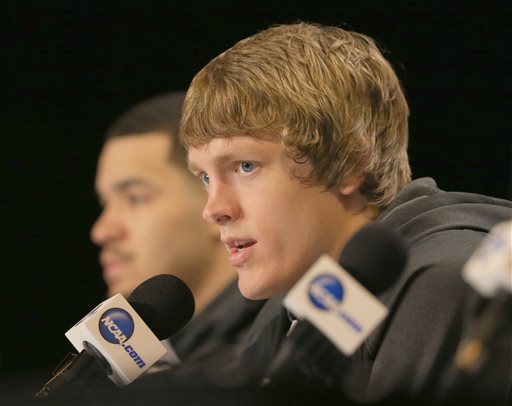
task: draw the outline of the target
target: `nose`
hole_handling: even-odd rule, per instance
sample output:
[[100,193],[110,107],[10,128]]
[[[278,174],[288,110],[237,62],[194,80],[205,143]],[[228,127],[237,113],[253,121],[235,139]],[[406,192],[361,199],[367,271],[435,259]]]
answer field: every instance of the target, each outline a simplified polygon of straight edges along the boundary
[[110,208],[107,205],[103,210],[91,229],[90,236],[91,239],[96,245],[101,246],[107,243],[124,237],[125,233],[125,229]]
[[216,185],[210,184],[208,198],[206,204],[203,210],[203,218],[210,223],[219,225],[223,225],[231,221],[238,219],[241,211],[239,202],[235,191],[228,187],[228,186],[221,183],[216,183]]

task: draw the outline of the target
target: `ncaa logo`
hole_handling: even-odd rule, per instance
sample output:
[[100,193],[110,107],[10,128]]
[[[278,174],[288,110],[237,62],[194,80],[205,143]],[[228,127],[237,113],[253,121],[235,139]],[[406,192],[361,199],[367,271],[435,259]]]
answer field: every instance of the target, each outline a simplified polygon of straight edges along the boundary
[[134,322],[132,317],[126,310],[119,308],[111,308],[103,313],[99,321],[99,330],[104,339],[113,344],[122,344],[131,337],[134,331]]
[[308,291],[308,296],[312,303],[319,309],[329,311],[335,311],[344,297],[344,289],[340,281],[330,274],[321,274],[313,279],[310,283]]

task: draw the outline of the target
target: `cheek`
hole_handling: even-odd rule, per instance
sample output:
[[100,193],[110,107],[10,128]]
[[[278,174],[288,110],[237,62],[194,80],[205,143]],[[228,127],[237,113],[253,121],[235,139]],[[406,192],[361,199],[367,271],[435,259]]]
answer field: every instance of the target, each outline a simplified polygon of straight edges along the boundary
[[205,241],[208,239],[206,228],[207,224],[202,218],[199,212],[193,208],[179,207],[175,207],[164,216],[159,217],[153,227],[153,235],[148,235],[148,239],[154,241],[155,248],[163,250],[171,255],[184,255],[182,252],[192,256],[194,251],[199,252],[204,250]]
[[141,263],[144,262],[144,266],[148,266],[152,267],[152,263],[159,262],[161,255],[169,250],[173,243],[172,238],[175,228],[175,220],[167,213],[156,207],[148,207],[146,210],[133,217],[132,225],[130,229],[130,240],[133,252],[135,252],[137,260]]
[[277,265],[274,271],[280,274],[272,277],[280,280],[283,286],[290,288],[329,247],[326,229],[324,222],[326,216],[317,214],[321,207],[306,204],[302,205],[303,201],[298,200],[291,203],[280,212],[280,218],[275,218],[267,224],[273,230],[265,230],[261,234],[269,236],[267,250],[269,257]]

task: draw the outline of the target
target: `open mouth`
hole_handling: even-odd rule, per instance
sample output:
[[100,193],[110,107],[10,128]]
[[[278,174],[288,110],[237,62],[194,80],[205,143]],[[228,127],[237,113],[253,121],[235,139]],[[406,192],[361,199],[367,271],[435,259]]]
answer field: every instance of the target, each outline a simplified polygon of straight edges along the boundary
[[231,240],[233,241],[228,241],[226,244],[228,249],[231,254],[235,254],[244,250],[256,244],[256,240]]
[[241,250],[245,248],[247,248],[255,244],[255,241],[249,241],[247,242],[235,242],[233,248],[236,250]]
[[252,247],[258,242],[255,240],[241,240],[233,239],[225,242],[227,248],[229,252],[229,260],[231,265],[237,267],[241,266],[253,255],[253,251]]

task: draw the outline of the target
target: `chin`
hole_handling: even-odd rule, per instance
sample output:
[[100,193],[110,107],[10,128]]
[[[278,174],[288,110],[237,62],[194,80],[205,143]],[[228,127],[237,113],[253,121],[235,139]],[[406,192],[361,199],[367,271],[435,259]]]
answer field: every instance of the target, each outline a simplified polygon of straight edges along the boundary
[[261,300],[270,298],[272,294],[267,291],[267,289],[263,289],[262,287],[252,286],[247,286],[239,281],[238,284],[238,287],[241,293],[246,299],[253,300]]

